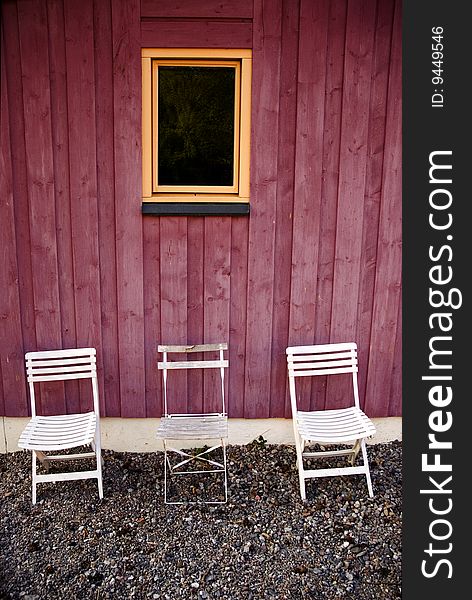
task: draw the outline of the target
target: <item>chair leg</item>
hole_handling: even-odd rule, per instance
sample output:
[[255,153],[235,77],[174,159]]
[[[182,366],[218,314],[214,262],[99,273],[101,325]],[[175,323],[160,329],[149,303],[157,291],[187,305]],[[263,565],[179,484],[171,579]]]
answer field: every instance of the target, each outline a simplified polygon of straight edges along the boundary
[[43,452],[39,451],[35,451],[36,457],[39,461],[47,473],[48,471],[49,473],[50,462],[49,464],[48,458]]
[[227,468],[226,451],[226,447],[225,440],[221,438],[221,441],[223,452],[224,476],[224,481],[225,499],[225,503],[227,502],[228,496],[227,475]]
[[[95,441],[92,441],[91,443],[91,447],[93,452],[96,452],[96,446]],[[100,460],[102,468],[103,470],[104,462],[103,457],[100,452]]]
[[164,501],[166,505],[167,503],[167,466],[168,468],[167,459],[167,449],[165,440],[163,441],[164,451]]
[[357,439],[352,449],[352,454],[350,459],[349,460],[351,466],[354,466],[356,459],[360,449],[360,441],[358,440]]
[[370,498],[374,496],[373,491],[370,474],[369,464],[368,462],[366,446],[365,439],[362,439],[361,444],[361,450],[362,452],[364,465],[366,469],[366,474],[367,484]]
[[299,482],[301,498],[302,500],[306,500],[306,492],[304,472],[303,463],[303,451],[305,444],[304,440],[300,440],[299,445],[298,443],[296,447],[297,457],[297,465],[299,477]]
[[36,486],[37,485],[36,478],[36,455],[35,451],[32,451],[32,504],[35,505],[36,503]]
[[98,484],[99,498],[103,500],[103,489],[102,468],[102,464],[101,447],[99,437],[100,434],[98,434],[94,444],[93,444],[96,457],[97,481]]
[[303,468],[299,468],[299,481],[301,498],[304,502],[306,499],[305,478],[303,474]]

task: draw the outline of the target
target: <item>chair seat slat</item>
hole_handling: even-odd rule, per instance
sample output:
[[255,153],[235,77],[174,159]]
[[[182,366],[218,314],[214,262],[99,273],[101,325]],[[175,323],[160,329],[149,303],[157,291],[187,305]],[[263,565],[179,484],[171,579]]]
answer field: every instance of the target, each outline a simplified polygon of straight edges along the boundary
[[65,438],[59,437],[53,438],[33,437],[24,438],[20,437],[18,445],[21,448],[27,449],[50,450],[68,448],[73,448],[90,444],[93,439],[93,435],[79,435],[75,437]]
[[49,441],[60,440],[61,443],[67,440],[89,439],[90,436],[93,436],[93,430],[88,427],[85,427],[80,429],[68,432],[54,433],[44,431],[32,430],[26,431],[24,435],[20,436],[20,440],[34,440],[39,443],[40,440]]
[[72,423],[93,417],[95,417],[95,412],[88,412],[86,413],[74,413],[62,415],[55,415],[47,416],[37,415],[34,419],[39,422],[43,422],[53,426],[63,426],[65,422]]
[[339,442],[354,441],[361,438],[369,437],[375,434],[376,430],[371,420],[360,410],[355,407],[339,410],[334,414],[328,414],[332,411],[297,412],[296,418],[301,436],[305,439],[316,442],[328,442],[326,441]]
[[92,429],[95,424],[95,422],[81,424],[69,429],[53,430],[41,427],[34,423],[32,426],[25,429],[26,435],[54,439],[75,437],[86,434]]
[[34,449],[45,451],[59,449],[75,448],[81,446],[89,445],[93,439],[93,435],[89,436],[80,435],[80,436],[63,439],[59,438],[45,439],[41,437],[37,438],[26,439],[24,440],[20,438],[19,445],[20,448],[33,450]]
[[[82,419],[77,419],[77,415],[72,415],[73,418],[69,421],[62,419],[62,426],[57,428],[57,420],[53,416],[49,422],[48,417],[32,418],[20,436],[18,445],[23,448],[30,449],[34,448],[47,450],[48,449],[71,447],[88,444],[93,440],[96,426],[96,417],[94,413],[86,413],[81,415]],[[52,422],[56,422],[56,426],[51,427]]]
[[51,446],[55,446],[57,445],[70,448],[82,446],[90,444],[91,440],[93,439],[93,435],[88,435],[80,434],[82,435],[72,436],[67,438],[59,437],[53,438],[33,437],[25,439],[20,438],[20,442],[19,446],[26,449],[36,448],[42,450],[47,450],[52,449]]
[[227,416],[219,416],[215,417],[201,416],[197,417],[193,416],[189,417],[175,415],[171,417],[165,417],[161,419],[161,423],[158,429],[157,436],[164,439],[199,439],[226,438],[228,434]]

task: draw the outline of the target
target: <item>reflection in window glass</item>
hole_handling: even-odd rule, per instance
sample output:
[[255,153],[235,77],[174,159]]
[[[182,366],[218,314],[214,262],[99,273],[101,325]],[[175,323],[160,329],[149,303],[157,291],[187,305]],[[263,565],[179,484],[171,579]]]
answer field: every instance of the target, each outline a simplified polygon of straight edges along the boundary
[[233,186],[234,150],[235,68],[230,67],[178,66],[159,66],[158,73],[158,185]]

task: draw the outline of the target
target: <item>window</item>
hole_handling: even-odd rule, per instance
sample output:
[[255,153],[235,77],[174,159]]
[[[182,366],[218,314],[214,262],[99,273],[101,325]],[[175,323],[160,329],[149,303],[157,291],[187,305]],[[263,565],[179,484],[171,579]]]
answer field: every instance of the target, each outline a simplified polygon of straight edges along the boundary
[[251,50],[175,49],[142,49],[143,96],[143,212],[177,213],[170,205],[176,203],[183,205],[178,214],[197,214],[196,203],[207,214],[216,214],[208,209],[212,204],[217,214],[230,213],[248,213],[249,191],[251,59]]

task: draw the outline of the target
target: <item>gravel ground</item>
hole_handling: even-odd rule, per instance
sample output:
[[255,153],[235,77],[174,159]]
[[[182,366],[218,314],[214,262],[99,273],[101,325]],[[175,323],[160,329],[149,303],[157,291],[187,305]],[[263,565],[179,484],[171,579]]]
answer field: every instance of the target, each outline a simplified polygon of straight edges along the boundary
[[[131,598],[256,600],[261,599],[393,600],[401,598],[401,442],[369,446],[369,454],[375,498],[369,499],[364,476],[328,478],[307,482],[307,502],[300,501],[294,447],[267,445],[262,440],[245,446],[229,446],[229,499],[227,504],[170,506],[163,505],[163,458],[161,453],[136,454],[104,451],[104,501],[99,501],[96,482],[88,481],[39,485],[37,506],[31,506],[30,453],[22,452],[0,456],[0,598],[26,600]],[[198,484],[191,491],[200,494]]]

